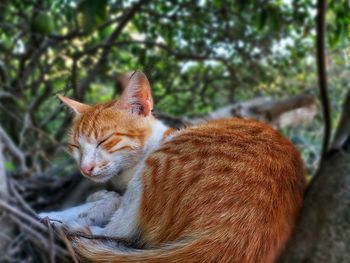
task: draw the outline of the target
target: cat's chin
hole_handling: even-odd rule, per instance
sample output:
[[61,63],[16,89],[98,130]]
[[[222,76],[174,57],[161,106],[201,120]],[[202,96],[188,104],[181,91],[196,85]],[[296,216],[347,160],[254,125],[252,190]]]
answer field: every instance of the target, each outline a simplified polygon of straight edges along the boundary
[[88,177],[88,179],[89,179],[97,183],[104,183],[110,180],[110,179],[114,176],[109,174],[105,174],[103,175],[96,175]]
[[111,173],[95,175],[88,177],[87,178],[97,183],[104,183],[108,181],[114,177],[117,176],[119,176],[122,170],[120,170],[116,173]]

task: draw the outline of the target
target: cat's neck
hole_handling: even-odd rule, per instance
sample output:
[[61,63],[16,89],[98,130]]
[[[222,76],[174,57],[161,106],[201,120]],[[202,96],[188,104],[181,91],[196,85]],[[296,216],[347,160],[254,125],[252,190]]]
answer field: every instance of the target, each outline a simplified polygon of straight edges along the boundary
[[169,130],[169,127],[168,127],[160,121],[159,120],[155,120],[152,126],[152,129],[151,134],[146,141],[145,144],[143,151],[143,155],[135,164],[135,165],[125,170],[119,175],[113,178],[112,179],[112,183],[116,189],[117,189],[121,191],[125,191],[129,182],[135,173],[135,171],[139,165],[141,165],[146,157],[163,142],[165,136],[167,136],[167,130]]
[[151,152],[161,144],[164,138],[166,132],[169,128],[159,120],[155,120],[153,125],[151,134],[148,138],[145,143],[144,150],[144,158]]

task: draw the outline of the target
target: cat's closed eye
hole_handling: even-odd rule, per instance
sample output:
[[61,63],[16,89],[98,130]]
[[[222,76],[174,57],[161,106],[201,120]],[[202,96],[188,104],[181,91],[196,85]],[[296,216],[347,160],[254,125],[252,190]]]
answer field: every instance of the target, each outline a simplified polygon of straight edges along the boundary
[[68,146],[68,147],[72,148],[76,148],[79,149],[80,147],[78,145],[69,143]]
[[113,134],[100,141],[98,143],[96,147],[97,148],[108,140],[113,136]]

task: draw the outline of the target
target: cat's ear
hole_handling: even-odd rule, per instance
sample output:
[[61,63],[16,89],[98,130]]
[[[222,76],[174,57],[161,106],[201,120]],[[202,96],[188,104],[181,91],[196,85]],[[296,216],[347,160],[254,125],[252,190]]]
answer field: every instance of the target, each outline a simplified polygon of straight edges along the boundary
[[119,89],[121,92],[122,93],[124,91],[128,84],[132,75],[136,72],[134,71],[130,71],[132,72],[123,73],[118,75],[116,79],[117,79],[117,83],[119,87]]
[[125,88],[119,100],[118,99],[117,108],[127,110],[134,114],[136,114],[144,116],[148,116],[153,108],[153,101],[150,88],[150,85],[147,78],[143,72],[136,71],[131,74],[126,74],[125,77],[130,76],[128,80],[124,79]]
[[75,114],[81,114],[85,112],[91,108],[92,107],[86,104],[81,103],[71,99],[63,96],[62,95],[58,95],[58,97],[62,102],[68,106],[73,110]]

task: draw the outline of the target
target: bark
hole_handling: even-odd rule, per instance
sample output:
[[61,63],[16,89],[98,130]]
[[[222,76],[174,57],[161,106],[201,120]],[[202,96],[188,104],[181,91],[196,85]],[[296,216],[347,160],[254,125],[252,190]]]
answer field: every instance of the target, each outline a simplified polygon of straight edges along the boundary
[[305,195],[305,200],[295,232],[287,247],[285,252],[280,261],[282,263],[297,263],[301,262],[314,263],[344,263],[350,261],[350,168],[350,153],[346,152],[337,152],[324,161]]
[[321,164],[313,179],[306,190],[303,207],[293,235],[290,241],[280,259],[280,263],[297,263],[301,262],[314,263],[335,263],[350,262],[350,159],[350,131],[349,127],[350,119],[349,112],[347,111],[350,107],[349,93],[345,100],[342,115],[334,138],[333,147],[326,155]]

